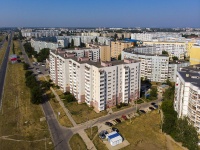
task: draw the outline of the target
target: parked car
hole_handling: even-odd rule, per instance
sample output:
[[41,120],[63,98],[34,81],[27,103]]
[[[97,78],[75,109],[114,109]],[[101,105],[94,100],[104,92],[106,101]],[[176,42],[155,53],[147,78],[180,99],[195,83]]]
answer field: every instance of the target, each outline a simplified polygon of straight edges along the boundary
[[149,107],[150,110],[155,110],[155,108],[153,107]]
[[158,109],[158,105],[154,105],[153,104],[154,108]]
[[112,125],[113,127],[113,124],[109,122],[105,122],[105,125],[107,125],[111,127]]
[[138,110],[142,113],[147,113],[143,110]]
[[113,127],[112,126],[112,131],[120,132],[119,131],[117,128]]
[[119,123],[121,123],[121,120],[117,118],[115,120]]
[[155,105],[157,103],[152,102],[151,105]]
[[127,120],[127,117],[124,115],[122,115],[122,118],[125,120]]
[[102,139],[105,139],[106,138],[106,134],[107,134],[109,133],[105,130],[103,130],[99,133],[99,137]]

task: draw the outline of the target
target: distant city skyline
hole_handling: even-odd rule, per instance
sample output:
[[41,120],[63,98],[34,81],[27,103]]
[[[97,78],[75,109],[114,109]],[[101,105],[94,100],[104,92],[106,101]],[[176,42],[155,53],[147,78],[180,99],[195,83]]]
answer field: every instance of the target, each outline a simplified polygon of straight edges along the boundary
[[22,0],[8,0],[1,2],[0,17],[0,27],[123,27],[127,28],[136,27],[163,28],[174,28],[193,27],[200,28],[200,0],[170,0],[166,1],[158,0],[140,0],[136,1],[132,0],[103,0],[99,1],[91,0],[67,0],[69,1],[63,0],[52,1],[42,0],[43,1],[37,0],[32,1]]

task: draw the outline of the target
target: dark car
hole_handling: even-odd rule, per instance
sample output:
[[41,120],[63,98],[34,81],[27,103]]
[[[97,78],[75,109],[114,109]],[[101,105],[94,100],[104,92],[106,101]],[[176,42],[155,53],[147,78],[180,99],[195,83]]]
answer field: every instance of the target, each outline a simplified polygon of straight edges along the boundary
[[99,133],[99,137],[102,139],[105,139],[106,138],[106,134],[107,134],[109,133],[105,130],[104,130]]
[[147,113],[143,110],[138,110],[142,113]]
[[119,131],[117,128],[113,127],[112,126],[112,131],[120,132]]
[[121,123],[121,120],[117,118],[115,120],[119,123]]
[[157,103],[152,102],[151,105],[155,105]]
[[157,109],[158,109],[158,105],[152,105]]
[[153,107],[149,107],[150,110],[155,110],[155,108]]
[[113,124],[109,122],[105,122],[105,125],[107,125],[111,127],[112,125],[113,127]]

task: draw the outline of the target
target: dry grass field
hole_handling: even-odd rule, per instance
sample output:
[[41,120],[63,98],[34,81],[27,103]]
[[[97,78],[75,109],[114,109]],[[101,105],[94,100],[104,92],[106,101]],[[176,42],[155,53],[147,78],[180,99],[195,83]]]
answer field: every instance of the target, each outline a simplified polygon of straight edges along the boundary
[[[40,118],[44,117],[41,107],[42,106],[30,104],[30,93],[29,88],[26,87],[25,82],[25,78],[24,76],[25,72],[23,69],[23,64],[20,63],[12,64],[9,62],[7,70],[6,79],[4,88],[4,92],[2,105],[2,109],[0,113],[0,149],[5,150],[20,150],[24,149],[29,150],[41,150],[45,149],[45,144],[48,149],[52,149],[53,145],[51,140],[46,121],[40,122]],[[20,50],[15,40],[16,55]],[[10,52],[12,53],[12,48]]]

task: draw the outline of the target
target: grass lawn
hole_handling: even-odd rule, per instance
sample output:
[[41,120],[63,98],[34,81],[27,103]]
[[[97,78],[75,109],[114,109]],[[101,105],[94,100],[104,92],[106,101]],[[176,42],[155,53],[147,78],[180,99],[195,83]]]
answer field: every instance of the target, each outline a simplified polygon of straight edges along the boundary
[[[34,150],[45,149],[45,141],[33,141],[35,140],[39,140],[47,138],[47,149],[52,149],[54,144],[49,144],[49,142],[53,142],[51,140],[46,121],[40,122],[40,118],[45,116],[42,111],[41,106],[37,105],[30,104],[30,93],[29,88],[26,87],[25,82],[25,78],[24,76],[25,72],[23,69],[23,64],[19,63],[13,64],[9,63],[8,66],[7,74],[5,82],[3,99],[2,104],[2,110],[0,116],[0,136],[6,136],[11,135],[9,138],[16,140],[27,140],[35,142],[19,141],[13,141],[2,139],[0,137],[0,149],[4,150],[20,150],[24,149],[29,150]],[[10,52],[12,53],[12,49]]]
[[108,113],[105,111],[103,111],[99,113],[96,113],[93,109],[93,107],[89,107],[87,104],[83,103],[84,104],[79,104],[76,102],[72,102],[68,103],[68,102],[64,100],[64,104],[70,112],[72,116],[76,123],[82,123],[87,121],[90,120],[106,115]]
[[86,145],[82,139],[79,134],[74,134],[76,135],[73,135],[69,142],[72,150],[87,150],[87,146]]
[[1,65],[1,64],[3,60],[7,47],[8,43],[9,42],[5,41],[0,50],[0,67]]
[[115,107],[112,108],[113,113],[114,112],[128,108],[132,107],[131,106],[130,103],[128,106],[123,106],[119,108]]
[[[161,124],[160,114],[157,112],[159,111],[152,111],[152,112],[145,114],[141,115],[140,117],[136,117],[136,118],[131,121],[133,122],[126,121],[119,124],[115,125],[119,130],[121,134],[130,144],[130,145],[122,149],[125,150],[131,150],[135,149],[140,150],[147,150],[145,149],[152,150],[158,150],[156,149],[162,150],[166,150],[168,149],[165,135],[160,132],[160,122]],[[172,144],[172,145],[175,149],[177,146],[176,144]]]
[[88,136],[92,141],[93,139],[93,142],[97,150],[108,150],[106,146],[103,142],[98,136],[98,128],[99,127],[96,126],[92,127],[92,131],[91,128],[86,129],[85,131]]
[[136,101],[135,100],[135,105],[136,103],[139,104],[143,103],[145,102],[141,99],[140,99]]
[[[73,125],[69,119],[66,115],[66,114],[63,109],[60,105],[58,101],[54,98],[50,98],[49,101],[56,115],[58,115],[58,111],[60,114],[59,118],[58,120],[61,125],[67,127],[73,127]],[[38,80],[45,81],[46,81],[44,77],[42,76],[38,78],[40,79]],[[46,94],[48,95],[53,94],[49,89]]]

